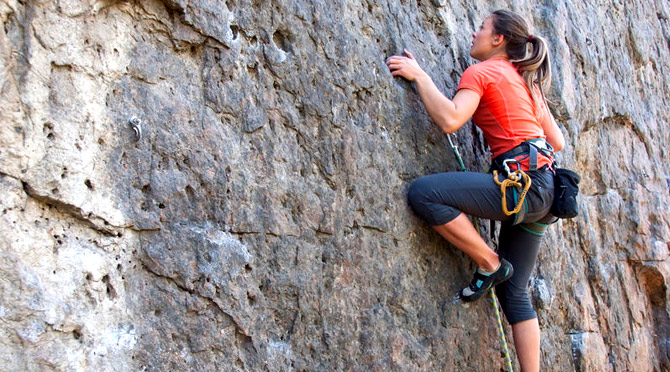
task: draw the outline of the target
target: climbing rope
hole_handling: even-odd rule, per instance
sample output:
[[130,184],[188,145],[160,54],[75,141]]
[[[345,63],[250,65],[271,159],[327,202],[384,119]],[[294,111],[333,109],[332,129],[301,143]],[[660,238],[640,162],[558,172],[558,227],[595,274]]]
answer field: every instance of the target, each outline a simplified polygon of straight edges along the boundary
[[[490,288],[490,293],[495,314],[504,354],[509,372],[513,372],[513,369],[510,355],[506,340],[501,318],[497,299],[495,295],[494,288]],[[517,213],[522,204],[531,182],[529,177],[522,171],[516,171],[522,173],[526,183],[526,187],[522,193],[519,203],[513,212],[508,214]],[[500,183],[497,179],[497,172],[494,170],[494,179],[497,184],[501,185],[501,190],[503,194],[503,211],[508,212],[505,200],[505,190],[509,184],[510,178],[509,178]],[[448,139],[454,153],[460,165],[463,172],[467,172],[457,147],[452,140],[450,134],[447,134]],[[479,230],[478,221],[474,219],[475,230]],[[508,170],[509,168],[505,162],[505,166]],[[518,179],[514,180],[518,183]],[[513,182],[512,186],[516,186]]]
[[513,372],[513,369],[509,352],[508,347],[505,336],[501,318],[499,310],[497,299],[494,293],[494,289],[491,287],[490,291],[492,302],[494,307],[494,311],[496,316],[499,333],[508,369],[511,372]]

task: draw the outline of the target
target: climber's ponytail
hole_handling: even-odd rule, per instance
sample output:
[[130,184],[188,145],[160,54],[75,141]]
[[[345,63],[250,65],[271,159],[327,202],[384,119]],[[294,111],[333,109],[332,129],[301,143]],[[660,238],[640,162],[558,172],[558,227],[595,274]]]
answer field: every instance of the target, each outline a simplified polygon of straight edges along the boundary
[[510,61],[515,65],[526,84],[534,101],[538,104],[538,93],[543,101],[546,101],[545,95],[545,91],[550,86],[551,78],[550,56],[547,43],[543,38],[529,33],[527,24],[522,17],[517,14],[510,11],[502,10],[498,10],[493,13],[493,27],[496,34],[503,35],[507,41],[506,48],[506,52],[510,57]]

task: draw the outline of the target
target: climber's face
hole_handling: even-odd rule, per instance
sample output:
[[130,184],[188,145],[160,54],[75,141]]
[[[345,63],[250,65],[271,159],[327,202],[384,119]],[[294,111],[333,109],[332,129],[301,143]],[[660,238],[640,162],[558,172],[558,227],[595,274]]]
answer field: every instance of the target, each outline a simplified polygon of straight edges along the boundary
[[470,51],[470,56],[481,61],[485,60],[498,53],[503,46],[503,35],[495,34],[493,24],[493,19],[491,15],[485,19],[478,31],[472,34],[473,38]]

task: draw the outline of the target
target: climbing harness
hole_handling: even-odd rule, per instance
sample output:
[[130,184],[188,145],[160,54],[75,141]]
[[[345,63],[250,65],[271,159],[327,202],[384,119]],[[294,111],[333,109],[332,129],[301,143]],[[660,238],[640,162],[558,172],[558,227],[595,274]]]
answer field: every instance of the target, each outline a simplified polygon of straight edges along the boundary
[[[513,372],[510,354],[507,344],[499,310],[498,302],[495,295],[494,288],[490,288],[490,293],[496,317],[499,333],[504,354],[509,372]],[[447,134],[448,139],[454,153],[460,165],[463,172],[467,172],[460,154],[457,147],[451,139],[451,134]],[[479,227],[476,218],[474,221],[475,229],[479,231]],[[503,202],[504,210],[506,210],[505,198],[503,190]],[[527,183],[530,188],[530,179],[529,177]],[[521,203],[518,203],[521,205],[523,201],[523,198]],[[502,182],[508,181],[508,179]],[[502,189],[505,186],[501,186]]]
[[[502,197],[502,211],[508,216],[518,213],[521,209],[527,193],[532,183],[531,179],[520,167],[515,171],[511,173],[508,163],[511,162],[518,162],[514,159],[506,159],[503,163],[506,172],[509,177],[503,181],[499,181],[497,170],[493,170],[493,179],[496,184],[500,186]],[[506,190],[510,187],[515,187],[522,190],[518,198],[518,202],[512,211],[509,212],[506,201]],[[523,178],[523,184],[520,182]]]
[[[521,169],[520,162],[527,159],[528,161],[528,171],[534,171],[538,170],[538,153],[553,160],[553,148],[544,139],[538,138],[525,141],[514,148],[498,156],[492,160],[492,170],[494,182],[500,186],[502,197],[502,209],[506,216],[514,215],[513,225],[522,223],[526,215],[526,209],[524,205],[526,195],[531,186],[532,182],[530,177],[526,172]],[[511,188],[514,196],[514,207],[512,211],[508,210],[506,199],[508,188]],[[499,180],[499,173],[503,173],[508,177],[502,181]],[[509,164],[516,164],[516,170],[512,171]]]
[[[525,212],[521,209],[526,188],[530,186],[530,178],[527,178],[524,172],[520,170],[519,161],[528,159],[529,171],[537,170],[538,152],[552,160],[551,166],[554,174],[554,199],[550,211],[553,216],[560,218],[573,218],[579,214],[579,206],[577,200],[581,176],[572,170],[560,168],[554,158],[553,147],[542,138],[526,140],[518,146],[495,158],[492,163],[495,183],[500,185],[503,196],[503,210],[507,215],[516,214],[514,225],[524,220]],[[524,189],[514,210],[510,213],[506,207],[504,190],[511,184],[519,188],[519,178],[528,179],[528,183],[524,187]],[[511,182],[503,181],[504,187],[498,180],[496,170],[503,170],[507,172],[508,178],[513,180]],[[511,173],[508,165],[509,161],[516,163],[519,171],[515,171],[516,175]]]

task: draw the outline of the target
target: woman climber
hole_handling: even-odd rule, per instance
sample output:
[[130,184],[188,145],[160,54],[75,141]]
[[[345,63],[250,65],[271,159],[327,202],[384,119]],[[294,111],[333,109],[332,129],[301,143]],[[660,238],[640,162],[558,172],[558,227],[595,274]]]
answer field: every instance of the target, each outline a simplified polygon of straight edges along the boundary
[[[499,175],[470,172],[451,172],[424,176],[413,182],[409,189],[408,196],[412,209],[443,237],[474,260],[478,267],[469,286],[461,290],[460,295],[464,301],[475,301],[494,286],[504,312],[512,327],[518,360],[523,371],[539,371],[540,355],[540,328],[527,291],[529,277],[535,264],[541,240],[548,224],[556,220],[549,212],[554,197],[553,152],[564,148],[564,138],[547,106],[544,90],[549,86],[551,77],[549,53],[545,40],[529,33],[527,24],[522,17],[510,11],[498,10],[487,17],[477,32],[473,33],[470,56],[479,61],[465,70],[452,101],[444,96],[407,49],[404,56],[392,56],[386,62],[393,76],[399,76],[415,83],[419,95],[433,121],[446,133],[452,134],[471,118],[482,131],[492,151],[492,169],[503,173]],[[497,255],[485,242],[464,213],[478,217],[502,221],[499,237],[499,250]],[[530,177],[530,187],[523,202],[513,186],[504,195],[493,177],[501,181],[518,169]],[[503,209],[513,210],[519,203],[521,207],[520,212],[508,216]]]

